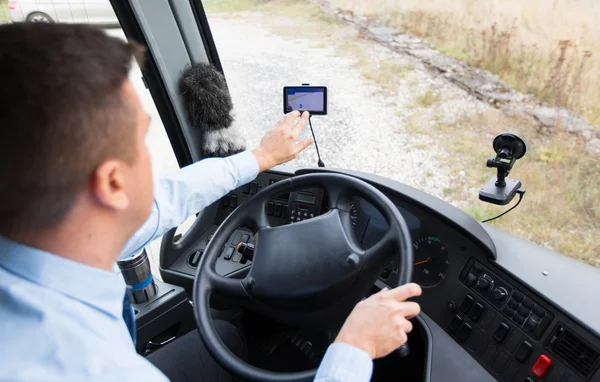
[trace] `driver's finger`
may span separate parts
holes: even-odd
[[[411,319],[415,317],[419,314],[421,309],[420,308],[419,304],[418,304],[414,302],[401,302],[399,308],[399,310],[406,319]]]
[[[285,115],[283,119],[284,123],[285,126],[292,127],[295,120],[299,117],[300,117],[300,112],[296,110],[295,110],[291,112],[290,112]]]
[[[304,112],[301,116],[301,117],[296,124],[292,129],[295,133],[295,137],[298,137],[306,125],[308,121],[309,117],[309,113],[308,112]]]
[[[313,139],[311,138],[307,138],[297,143],[296,148],[296,155],[303,151],[305,149],[313,143]]]
[[[386,293],[387,297],[390,297],[397,301],[403,301],[409,298],[421,295],[421,290],[420,286],[414,283],[409,283],[396,288],[391,290]]]

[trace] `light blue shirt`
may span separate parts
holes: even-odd
[[[96,268],[20,244],[0,236],[0,362],[0,382],[45,381],[167,381],[166,377],[145,358],[137,354],[124,320],[122,303],[126,288],[123,278],[118,271],[112,272]],[[150,217],[126,245],[122,256],[136,253],[148,243],[184,221],[230,191],[254,179],[258,173],[258,165],[253,155],[248,151],[226,158],[207,159],[183,168],[173,175],[160,180],[155,187],[155,201]],[[315,382],[358,382],[369,381],[372,373],[372,362],[366,352],[344,344],[331,344],[320,366]]]

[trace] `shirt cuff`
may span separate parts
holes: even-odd
[[[366,382],[370,381],[373,367],[373,363],[367,352],[343,343],[333,343],[328,348],[315,377],[315,381],[356,382]]]
[[[256,178],[259,172],[259,165],[257,160],[250,150],[246,150],[242,152],[228,157],[228,158],[232,163],[237,172],[237,176],[238,186],[248,183]]]

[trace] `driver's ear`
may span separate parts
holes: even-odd
[[[98,202],[105,207],[117,210],[122,210],[128,208],[130,201],[125,190],[126,186],[125,177],[125,169],[122,162],[115,160],[109,160],[104,162],[96,169],[92,175],[91,183],[92,193]]]

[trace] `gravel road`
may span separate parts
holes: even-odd
[[[438,170],[431,158],[440,151],[431,138],[418,134],[411,134],[406,131],[406,118],[398,115],[398,105],[408,105],[414,102],[415,83],[426,82],[430,85],[434,80],[424,71],[414,70],[410,73],[411,77],[392,99],[377,94],[378,85],[364,79],[353,65],[354,58],[336,56],[334,47],[322,48],[311,47],[316,42],[300,38],[292,40],[271,33],[268,26],[252,20],[252,12],[238,18],[224,18],[209,15],[210,25],[233,98],[236,117],[235,128],[240,129],[250,147],[257,145],[265,130],[282,116],[282,87],[288,85],[300,85],[304,83],[328,86],[328,116],[315,116],[312,120],[322,158],[327,167],[351,169],[373,173],[405,183],[440,197],[448,182],[448,177]],[[313,167],[318,162],[314,145],[288,164],[294,167]],[[310,137],[310,131],[307,126],[302,136]],[[441,88],[447,86],[445,82],[440,80],[437,86]]]

